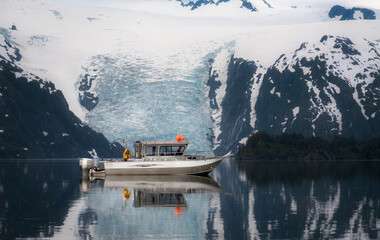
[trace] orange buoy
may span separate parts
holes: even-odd
[[[183,211],[183,208],[181,207],[175,207],[175,215],[182,215]]]
[[[176,136],[176,141],[180,142],[184,140],[184,137],[183,136],[179,134],[179,135]]]

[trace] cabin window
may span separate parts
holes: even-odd
[[[182,146],[161,146],[160,149],[160,155],[163,156],[172,156],[183,155],[184,147]]]
[[[156,151],[157,147],[155,146],[147,146],[146,148],[145,155],[148,156],[156,156],[157,154],[157,149]]]

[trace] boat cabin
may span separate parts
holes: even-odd
[[[190,143],[188,139],[186,139],[182,141],[136,141],[135,144],[135,158],[139,159],[147,157],[166,156],[182,156],[188,145]]]

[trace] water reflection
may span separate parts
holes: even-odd
[[[238,172],[251,184],[248,198],[251,204],[248,211],[254,211],[249,221],[254,222],[255,233],[264,238],[291,238],[314,239],[340,238],[357,239],[379,238],[380,206],[379,162],[261,162],[237,161]]]
[[[174,236],[178,238],[203,238],[207,231],[207,221],[211,200],[223,191],[219,184],[210,177],[190,176],[105,176],[107,177],[88,180],[83,179],[81,183],[81,189],[85,189],[87,197],[86,202],[87,206],[86,209],[94,209],[94,214],[97,220],[94,227],[96,234],[85,237],[101,239],[111,236],[127,236],[132,239],[151,238],[155,239],[160,238],[170,238]]]
[[[245,160],[247,161],[237,160],[236,162],[239,173],[244,175],[251,184],[262,185],[271,182],[280,182],[288,184],[297,184],[302,182],[302,181],[322,179],[327,177],[332,179],[339,180],[361,176],[365,176],[371,179],[380,180],[380,161],[253,161]]]
[[[73,200],[79,198],[80,192],[77,179],[81,176],[77,163],[72,161],[57,161],[41,160],[37,161],[1,160],[0,165],[0,239],[12,239],[25,237],[32,238],[41,238],[52,237],[59,229],[63,222]]]
[[[163,239],[171,238],[186,239],[380,239],[380,162],[267,162],[237,161],[227,158],[208,178],[195,176],[108,176],[102,179],[92,179],[82,178],[78,166],[78,161],[0,161],[0,239],[31,238],[76,239]]]

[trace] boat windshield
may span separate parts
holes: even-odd
[[[155,145],[146,145],[144,148],[144,156],[180,156],[184,155],[184,152],[186,148],[186,145],[180,145],[159,144]]]
[[[184,149],[185,149],[184,146],[161,146],[160,149],[160,155],[163,156],[174,156],[183,155]]]

